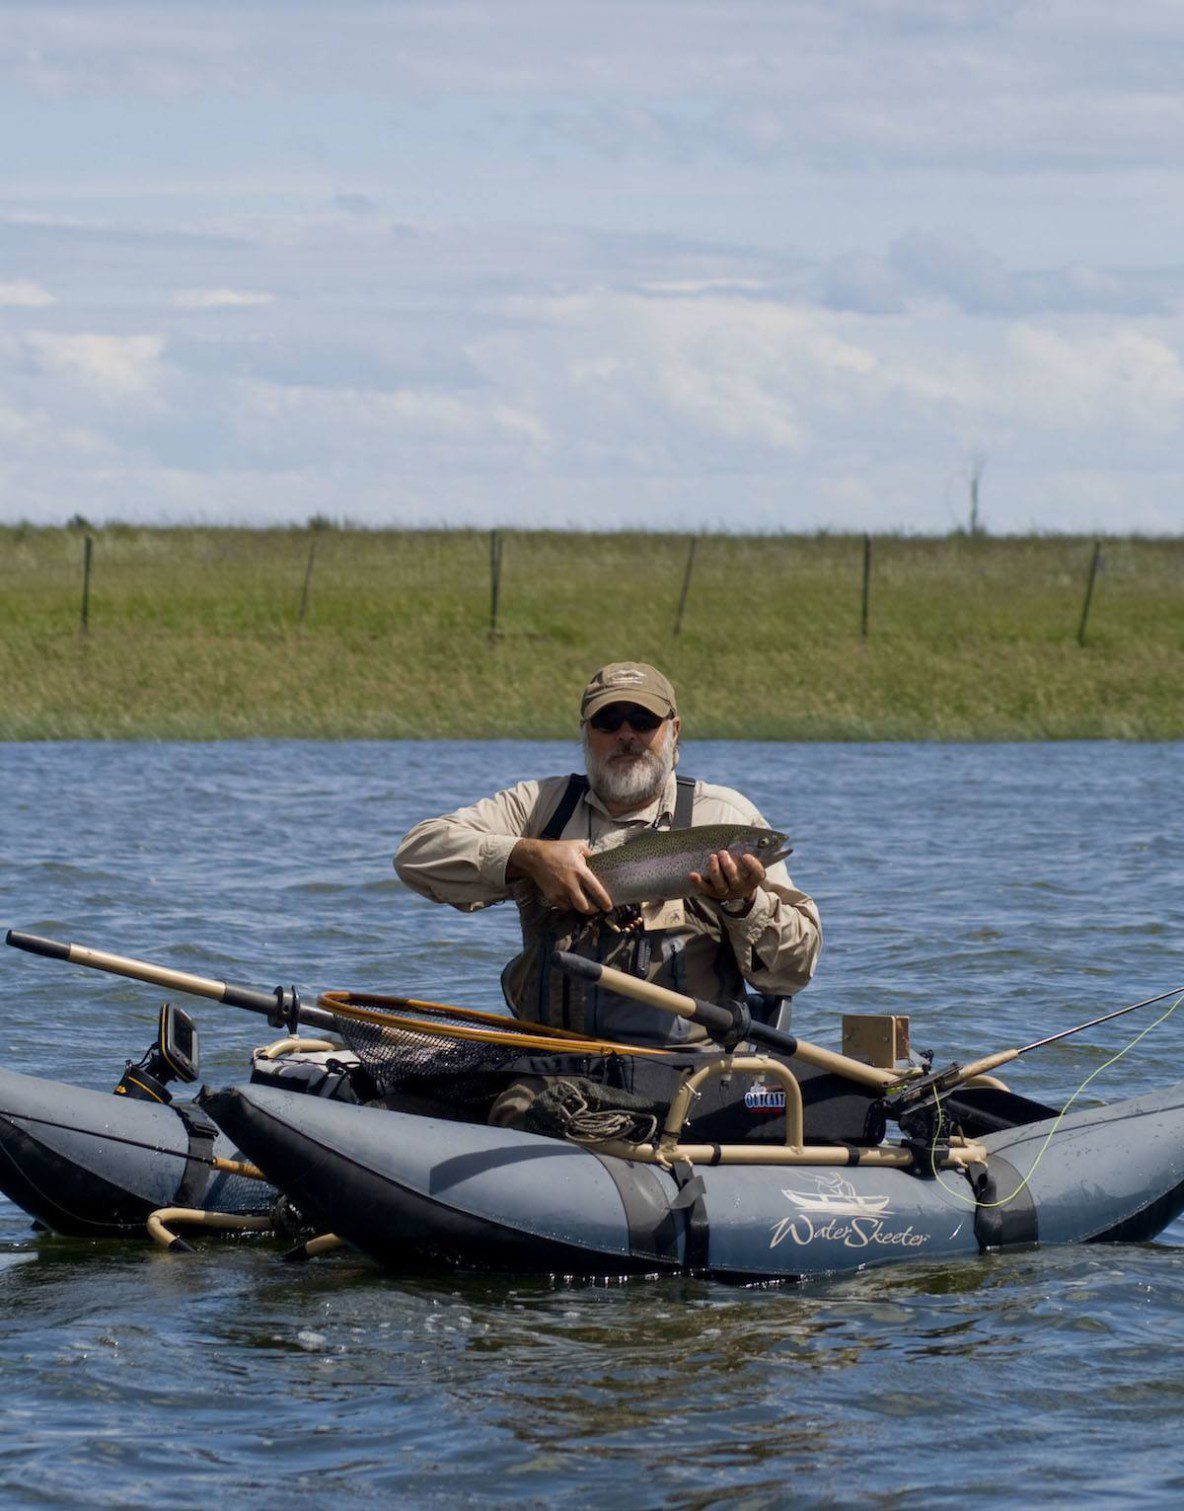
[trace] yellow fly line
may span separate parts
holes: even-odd
[[[526,1029],[507,1030],[506,1024],[519,1022],[500,1015],[424,1000],[334,989],[318,996],[318,1005],[341,1017],[395,1031],[464,1041],[517,1047],[526,1050],[604,1055],[611,1054],[664,1059],[671,1051],[584,1037],[550,1025],[532,1024]],[[405,1016],[396,1009],[431,1014],[430,1019]]]

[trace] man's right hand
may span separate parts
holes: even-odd
[[[587,842],[580,840],[545,840],[525,838],[517,842],[510,854],[506,869],[507,880],[525,877],[533,882],[547,902],[557,908],[570,909],[587,914],[611,911],[614,905],[608,892],[587,865],[585,858],[591,849]]]

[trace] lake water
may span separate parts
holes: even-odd
[[[209,1242],[187,1257],[135,1242],[95,1244],[33,1236],[23,1213],[0,1200],[0,1497],[11,1503],[313,1505],[343,1494],[362,1501],[656,1505],[1178,1503],[1184,1495],[1184,1224],[1148,1245],[1067,1249],[894,1269],[796,1287],[742,1289],[679,1279],[565,1287],[548,1281],[393,1277],[344,1257],[288,1268],[266,1242]],[[915,1042],[951,1059],[1020,1043],[1184,981],[1184,745],[800,746],[712,743],[688,746],[682,769],[741,787],[794,842],[793,878],[820,901],[827,941],[817,980],[794,1006],[798,1032],[836,1046],[842,1011],[908,1012]],[[516,925],[504,907],[471,917],[423,903],[399,886],[389,861],[397,837],[413,822],[528,775],[572,769],[576,747],[529,743],[254,743],[226,745],[0,745],[0,923],[254,984],[383,989],[489,1007]],[[4,1065],[106,1089],[151,1040],[158,993],[128,982],[2,950]],[[1060,1101],[1153,1016],[1142,1013],[1008,1066],[1016,1090]],[[1184,1008],[1089,1087],[1088,1099],[1115,1100],[1180,1077]],[[202,1028],[205,1081],[240,1077],[248,1048],[268,1035],[258,1020],[212,1004],[190,1004]]]

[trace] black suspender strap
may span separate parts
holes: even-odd
[[[538,837],[545,840],[555,840],[561,837],[578,804],[589,789],[589,780],[585,775],[574,773],[569,776],[567,785],[555,809]],[[679,775],[676,779],[676,796],[671,828],[679,829],[692,827],[695,783],[695,778]]]
[[[676,798],[671,828],[676,829],[692,828],[695,778],[680,775],[676,780]]]
[[[546,840],[555,840],[561,837],[579,802],[589,787],[588,777],[574,773],[569,776],[567,786],[562,795],[557,806],[538,838]]]

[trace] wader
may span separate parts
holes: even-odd
[[[784,1012],[781,998],[750,1000],[725,928],[714,905],[704,898],[686,898],[681,921],[668,928],[645,929],[636,917],[623,926],[619,919],[637,910],[622,910],[608,920],[548,906],[532,887],[518,895],[525,948],[502,971],[502,991],[516,1017],[585,1035],[659,1047],[676,1048],[704,1043],[706,1035],[698,1026],[594,985],[576,981],[551,967],[552,952],[560,948],[677,991],[715,1002],[748,1001],[765,1022]],[[548,840],[560,839],[590,784],[585,775],[573,774],[537,837]],[[694,778],[678,776],[671,829],[689,828],[693,824]]]

